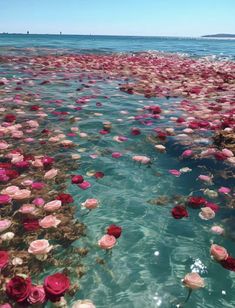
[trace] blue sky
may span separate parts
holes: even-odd
[[[0,32],[21,32],[25,33],[28,29],[32,33],[58,33],[61,31],[65,34],[88,34],[131,35],[152,35],[187,36],[199,36],[204,34],[221,33],[235,33],[235,0],[125,0],[0,0]]]

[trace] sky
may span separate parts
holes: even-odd
[[[197,37],[205,34],[226,33],[230,33],[235,34],[235,0],[0,0],[0,32],[19,33],[38,33],[57,34],[61,31],[64,34],[122,35],[175,36],[182,36]]]

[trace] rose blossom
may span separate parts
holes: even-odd
[[[82,206],[90,210],[93,209],[97,208],[99,205],[99,201],[96,199],[87,199],[86,201],[82,203]]]
[[[0,251],[0,270],[4,269],[8,264],[9,262],[9,255],[7,251]]]
[[[48,240],[42,239],[40,240],[36,240],[30,243],[30,245],[28,249],[28,252],[34,255],[44,255],[48,253],[53,247],[49,245],[49,244]]]
[[[230,256],[228,256],[229,257],[225,260],[222,260],[220,263],[224,268],[229,270],[231,271],[235,271],[235,258],[234,258]]]
[[[69,290],[70,286],[70,281],[68,277],[61,273],[57,273],[46,277],[44,281],[44,288],[48,299],[53,302],[59,301],[62,296]]]
[[[212,244],[210,249],[210,253],[213,258],[217,261],[219,261],[226,260],[228,256],[228,252],[227,251],[224,247],[214,244]]]
[[[211,232],[212,232],[216,234],[221,235],[224,233],[224,229],[222,227],[218,226],[215,226],[211,227]]]
[[[25,214],[34,214],[36,209],[35,205],[31,204],[24,204],[20,207],[19,211],[20,213]]]
[[[14,195],[13,194],[12,199],[19,200],[21,200],[29,198],[31,194],[31,191],[26,189],[22,189],[17,191],[16,191]]]
[[[30,293],[27,299],[29,303],[33,305],[36,304],[43,304],[46,300],[46,296],[45,291],[43,287],[44,286],[32,286],[31,289]]]
[[[145,156],[138,155],[134,156],[131,158],[135,161],[139,162],[143,164],[147,164],[151,161],[149,157]]]
[[[0,194],[0,205],[2,205],[7,204],[11,202],[11,197],[9,195],[5,194]]]
[[[16,276],[13,278],[7,283],[6,288],[6,292],[9,298],[17,302],[18,303],[23,303],[28,297],[30,293],[31,287],[32,287],[30,278],[27,278],[25,279],[19,276]]]
[[[59,225],[61,221],[56,218],[56,217],[52,215],[47,215],[49,216],[46,216],[42,219],[39,221],[39,225],[43,228],[50,228],[54,227],[55,228]]]
[[[96,308],[96,307],[93,303],[93,302],[87,299],[83,300],[79,300],[74,303],[72,307],[73,308]]]
[[[3,219],[5,220],[0,220],[0,232],[2,232],[9,228],[11,225],[11,221],[7,219]]]
[[[120,237],[122,232],[122,228],[120,226],[114,225],[110,225],[107,229],[107,234],[110,235],[115,236],[113,237],[118,238]]]
[[[192,272],[193,273],[189,273],[184,277],[183,282],[184,286],[190,289],[196,289],[201,288],[205,286],[204,280],[198,273]]]
[[[35,198],[32,202],[33,204],[39,207],[44,205],[45,203],[44,199],[39,197]]]
[[[1,305],[0,304],[0,308],[12,308],[12,306],[10,304],[6,303]]]
[[[60,200],[54,200],[52,201],[51,201],[45,204],[43,208],[44,208],[45,211],[52,212],[58,210],[60,207],[61,209],[62,203]]]
[[[2,241],[9,241],[13,239],[15,235],[13,232],[9,232],[2,234],[0,237]]]
[[[19,191],[20,190],[18,186],[8,186],[8,187],[2,190],[1,192],[2,194],[6,194],[10,196],[11,197],[13,197],[15,193]]]
[[[45,173],[44,176],[45,179],[53,179],[58,174],[58,170],[56,169],[51,169]]]
[[[105,249],[111,249],[115,246],[116,242],[116,238],[112,235],[110,235],[106,234],[105,236],[104,234],[98,242],[98,246],[99,244],[100,248]]]
[[[209,207],[203,207],[205,208],[201,208],[201,212],[199,213],[199,217],[204,220],[209,220],[214,218],[215,216],[215,212]]]
[[[180,219],[184,217],[188,217],[188,213],[185,207],[181,205],[178,205],[174,207],[171,211],[172,216],[176,219]]]

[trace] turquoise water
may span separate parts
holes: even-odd
[[[81,118],[71,125],[88,134],[88,138],[68,137],[77,145],[71,152],[81,154],[81,159],[72,172],[82,174],[92,185],[90,189],[84,191],[67,181],[67,191],[73,195],[77,206],[77,217],[87,225],[87,237],[74,243],[74,246],[88,247],[90,251],[87,257],[81,261],[86,267],[88,273],[79,281],[80,289],[69,303],[69,308],[75,299],[91,298],[98,308],[165,308],[174,307],[188,294],[180,281],[187,273],[195,270],[205,278],[206,287],[193,293],[186,307],[197,308],[230,308],[235,307],[234,289],[235,273],[227,271],[211,260],[209,250],[212,240],[225,247],[235,256],[235,248],[232,236],[234,229],[228,226],[228,238],[211,234],[210,229],[213,225],[222,224],[226,228],[224,219],[234,216],[234,210],[226,205],[226,196],[221,195],[217,198],[209,200],[220,205],[221,209],[213,220],[205,221],[200,219],[196,210],[189,209],[189,219],[175,220],[171,215],[170,210],[178,201],[182,202],[193,192],[201,196],[207,186],[197,179],[198,175],[210,173],[214,175],[213,185],[208,188],[215,190],[222,186],[234,188],[234,179],[221,177],[224,171],[232,170],[231,166],[219,161],[204,159],[181,159],[180,154],[187,148],[195,146],[194,139],[185,146],[179,143],[177,138],[169,137],[165,144],[167,153],[158,153],[150,139],[153,135],[153,128],[174,127],[178,133],[183,128],[177,127],[169,117],[181,115],[175,108],[182,98],[155,98],[149,99],[135,95],[131,96],[119,91],[119,86],[122,80],[93,78],[96,82],[78,92],[75,90],[90,81],[89,77],[85,76],[81,82],[76,76],[62,83],[60,74],[52,74],[53,84],[40,87],[41,76],[34,76],[34,86],[24,86],[24,93],[30,92],[40,94],[41,98],[38,102],[50,116],[46,123],[47,128],[59,129],[66,134],[70,132],[71,123],[67,121],[58,121],[58,117],[51,115],[51,108],[70,112],[70,117],[75,116]],[[231,58],[235,56],[235,41],[197,39],[149,38],[50,36],[16,36],[0,35],[0,54],[21,54],[29,55],[39,51],[44,54],[48,52],[115,52],[153,50],[183,53],[198,57],[212,55]],[[110,224],[122,225],[123,233],[111,255],[107,255],[97,247],[96,243]],[[154,120],[150,126],[132,118],[142,112],[138,108],[156,104],[163,109],[172,111],[160,120]],[[14,64],[1,65],[1,77],[32,78]],[[100,200],[100,207],[85,215],[79,206],[88,198],[96,198]],[[70,105],[74,106],[74,101],[80,97],[95,94],[96,98],[90,98],[87,104],[82,105],[82,111],[75,111]],[[152,165],[142,165],[132,160],[133,155],[145,155],[151,158]],[[112,121],[112,132],[103,136],[98,133],[104,121]],[[191,168],[191,172],[184,173],[179,178],[169,174],[168,169],[180,169],[185,167]],[[90,171],[102,171],[105,176],[97,180],[89,176]],[[161,197],[165,198],[165,205],[155,205],[149,201]],[[112,139],[119,135],[125,136],[129,139],[121,144]],[[141,134],[137,136],[130,135],[130,130],[134,127],[141,128]],[[120,152],[124,155],[118,159],[111,157],[112,152]],[[63,101],[60,105],[51,102],[49,106],[47,102],[56,99]],[[97,257],[105,260],[105,265],[96,262]],[[101,102],[103,106],[97,106],[96,102]],[[209,146],[201,141],[201,146]],[[61,155],[66,155],[66,151],[61,151]],[[6,97],[13,95],[9,92]]]
[[[153,51],[176,52],[187,54],[193,56],[213,56],[229,58],[235,58],[235,40],[234,40],[199,38],[188,38],[166,37],[138,37],[110,36],[60,35],[5,35],[0,35],[0,52],[2,53],[7,47],[7,53],[13,53],[15,48],[30,48],[31,53],[36,48],[53,49],[57,52],[73,51],[74,52],[94,52],[128,52]]]

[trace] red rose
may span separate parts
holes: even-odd
[[[139,128],[132,128],[131,133],[133,136],[136,136],[141,134],[141,132]]]
[[[104,177],[104,173],[102,172],[97,172],[93,175],[98,179],[99,178],[103,178]]]
[[[198,196],[192,196],[190,197],[189,197],[188,201],[188,205],[192,208],[196,209],[202,207],[204,204],[205,206],[206,200],[206,199],[202,197]]]
[[[6,122],[9,122],[10,123],[15,121],[16,120],[16,116],[13,114],[6,114],[4,118],[5,123]]]
[[[7,176],[11,179],[14,179],[18,177],[19,175],[19,173],[15,170],[6,169],[5,171],[6,175]]]
[[[122,232],[122,228],[116,225],[110,225],[107,230],[107,234],[109,235],[113,235],[115,238],[119,238],[120,237]]]
[[[25,231],[35,231],[39,229],[40,228],[39,221],[36,219],[25,219],[23,222],[23,226]]]
[[[74,202],[74,200],[70,194],[66,194],[62,193],[63,194],[59,194],[56,198],[56,200],[60,200],[62,203],[63,204],[68,204]]]
[[[228,158],[227,157],[223,152],[216,152],[214,155],[214,156],[216,159],[217,160],[222,161]]]
[[[40,107],[41,106],[36,105],[32,105],[30,108],[31,111],[38,111]]]
[[[188,213],[184,206],[178,205],[179,206],[175,206],[172,210],[171,212],[173,217],[176,219],[180,219],[184,217],[188,217]]]
[[[28,278],[25,279],[19,276],[16,276],[13,278],[7,283],[6,288],[6,292],[9,298],[16,301],[18,303],[22,303],[26,300],[30,293],[32,285],[31,284],[31,280],[32,279]]]
[[[0,269],[3,269],[8,265],[9,261],[9,255],[7,251],[0,251]]]
[[[206,201],[205,205],[207,206],[205,207],[210,207],[214,212],[218,212],[220,208],[217,204],[210,202]]]
[[[84,180],[83,176],[79,175],[73,175],[71,180],[72,184],[80,184],[84,182]]]
[[[62,296],[69,290],[70,286],[70,281],[68,277],[61,273],[57,273],[46,277],[44,281],[44,288],[48,299],[53,302],[59,301]]]
[[[54,162],[54,158],[48,156],[44,156],[42,159],[42,162],[45,167],[48,166],[52,165]]]
[[[229,270],[231,271],[235,271],[235,258],[234,258],[230,256],[228,256],[226,260],[220,261],[220,263],[224,268]]]

